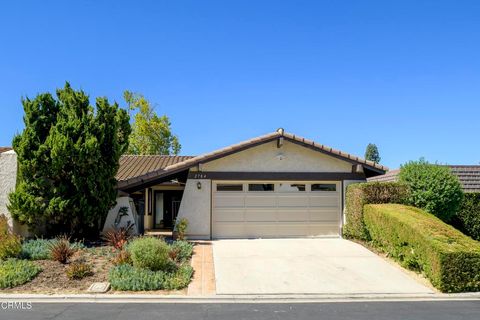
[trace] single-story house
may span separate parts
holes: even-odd
[[[187,236],[193,239],[309,237],[314,236],[340,236],[344,220],[345,190],[348,184],[364,181],[368,178],[384,174],[389,169],[381,165],[280,130],[199,156],[168,156],[154,155],[148,156],[126,155],[121,158],[117,176],[119,195],[132,197],[144,231],[173,228],[175,219],[187,218],[189,222]]]
[[[458,177],[459,181],[465,193],[480,193],[480,165],[447,165],[451,170],[454,175]],[[383,175],[376,176],[367,178],[368,181],[389,182],[393,182],[398,180],[398,176],[400,172],[400,169],[396,169],[389,171]]]

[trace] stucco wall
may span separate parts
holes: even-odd
[[[186,184],[183,195],[177,219],[186,218],[189,222],[189,226],[187,230],[187,236],[192,239],[210,239],[210,230],[211,192],[211,180],[207,179],[189,179]],[[197,184],[199,181],[201,184],[201,189],[198,189]]]
[[[9,220],[9,226],[14,232],[23,236],[28,236],[28,231],[26,227],[18,223],[12,219],[10,214],[7,208],[8,200],[8,194],[14,190],[16,185],[17,163],[17,154],[13,151],[8,151],[0,154],[0,215],[6,216]]]
[[[352,164],[348,162],[329,156],[317,151],[286,141],[281,148],[277,148],[277,142],[273,141],[231,155],[227,157],[222,158],[206,163],[202,165],[202,171],[225,171],[242,172],[246,171],[263,172],[351,172],[352,168]]]

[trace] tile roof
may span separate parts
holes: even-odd
[[[451,169],[452,173],[457,176],[465,192],[480,192],[480,165],[448,165]],[[397,170],[392,170],[383,175],[372,177],[366,180],[370,181],[389,182],[398,180],[399,169],[395,169]]]
[[[120,158],[120,165],[119,170],[116,176],[117,181],[121,181],[129,179],[135,177],[141,176],[149,172],[161,170],[169,166],[179,162],[182,162],[193,157],[189,156],[179,156],[157,155],[125,155]]]
[[[189,157],[183,161],[175,161],[171,164],[152,171],[144,170],[146,173],[141,175],[129,174],[127,178],[123,178],[118,185],[119,188],[124,188],[139,184],[149,180],[160,178],[180,171],[185,170],[198,164],[214,160],[267,142],[275,140],[282,137],[287,140],[313,149],[355,164],[360,164],[369,169],[382,174],[386,172],[388,168],[374,162],[366,160],[356,156],[340,151],[293,134],[284,132],[282,128],[271,133],[248,140],[208,153],[194,157]]]
[[[12,148],[10,147],[0,147],[0,153],[1,153],[12,150]]]

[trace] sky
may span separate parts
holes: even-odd
[[[123,105],[122,94],[125,89],[141,93],[156,105],[156,113],[168,115],[182,145],[181,154],[196,155],[274,131],[278,128],[362,157],[368,142],[377,144],[384,165],[394,169],[408,161],[423,157],[429,161],[450,164],[480,164],[480,1],[405,0],[399,1],[246,1],[140,1],[45,1],[8,1],[0,5],[0,146],[9,146],[13,136],[23,129],[21,98],[44,92],[53,92],[67,81],[76,89],[84,89],[94,103],[95,97],[104,96]]]

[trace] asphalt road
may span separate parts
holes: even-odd
[[[389,319],[393,320],[424,319],[441,320],[480,319],[480,301],[475,301],[381,302],[354,302],[291,304],[173,304],[169,303],[161,304],[157,303],[141,304],[121,304],[81,303],[77,304],[63,303],[48,304],[38,303],[33,303],[30,310],[4,310],[5,304],[1,301],[0,319],[10,320],[65,319],[71,320],[84,319],[97,319],[106,320],[117,319],[150,320],[157,319],[174,320],[178,319],[185,320],[213,319],[224,320],[257,319],[282,319],[295,320],[318,319],[349,319],[362,320]]]

